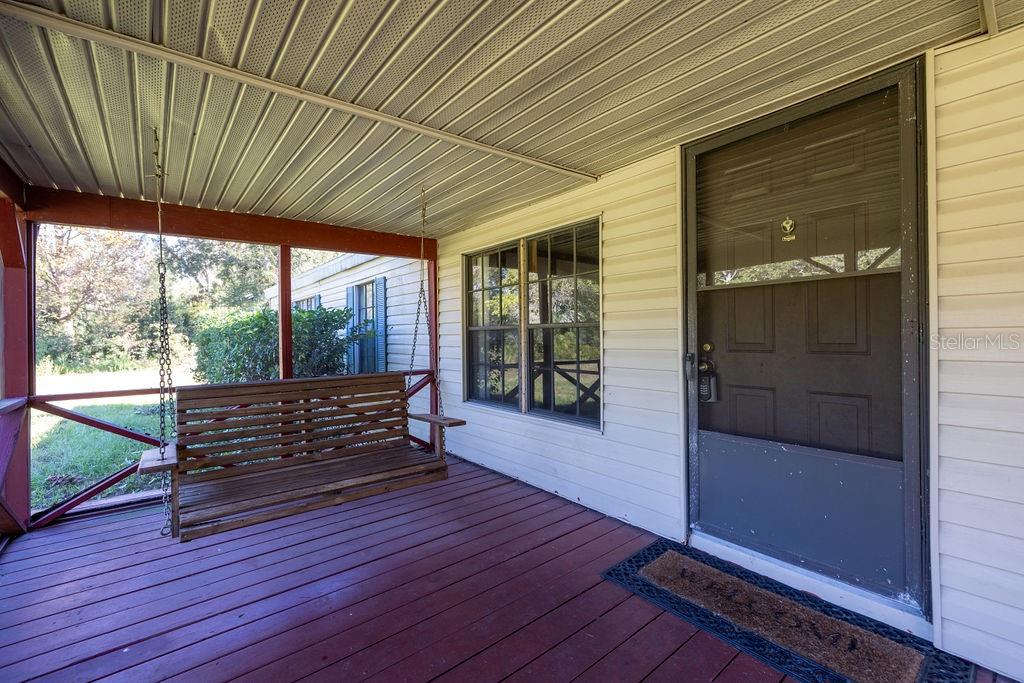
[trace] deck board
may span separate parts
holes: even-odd
[[[693,674],[687,680],[781,681],[782,675],[600,577],[601,571],[651,542],[652,535],[553,495],[466,462],[452,462],[449,479],[249,527],[182,544],[159,536],[162,517],[157,505],[104,511],[66,519],[12,542],[0,559],[0,680],[147,680],[224,681],[242,677],[248,680],[494,680],[510,675],[520,680],[679,680],[678,673]]]

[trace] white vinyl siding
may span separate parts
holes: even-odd
[[[1018,679],[1024,679],[1024,349],[1017,342],[1024,342],[1024,30],[1018,29],[934,55],[934,131],[935,293],[938,340],[938,376],[933,378],[937,395],[937,461],[936,532],[936,637],[942,648]]]
[[[439,241],[440,335],[442,389],[448,414],[467,419],[469,425],[448,431],[448,448],[456,454],[673,539],[683,537],[680,430],[680,265],[676,153],[671,150],[602,177],[598,182],[464,230]],[[562,423],[545,417],[463,402],[463,255],[598,216],[602,218],[602,290],[603,431]]]
[[[408,370],[419,288],[420,265],[418,260],[393,257],[370,257],[345,254],[338,262],[332,261],[307,273],[303,273],[293,278],[293,301],[321,295],[320,304],[326,308],[346,307],[346,291],[349,286],[369,282],[380,276],[387,277],[387,337],[388,371]],[[424,370],[429,364],[427,313],[423,310],[420,328],[416,367]],[[267,291],[268,304],[274,309],[277,305],[277,292],[274,288]]]

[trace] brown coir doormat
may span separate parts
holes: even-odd
[[[607,571],[605,576],[744,651],[803,681],[853,681],[859,683],[967,683],[973,679],[973,667],[963,660],[934,649],[930,643],[754,573],[691,548],[663,539]]]

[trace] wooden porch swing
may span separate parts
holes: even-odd
[[[445,478],[444,428],[465,425],[463,420],[443,417],[443,404],[438,401],[438,414],[409,414],[407,378],[413,376],[421,316],[427,304],[423,263],[426,219],[425,197],[421,190],[420,283],[409,371],[228,384],[179,387],[173,402],[162,215],[163,170],[158,158],[159,142],[154,129],[154,151],[157,185],[158,278],[159,282],[160,446],[142,453],[138,473],[162,473],[166,522],[163,532],[183,541]],[[410,436],[409,419],[429,423],[432,445]],[[172,403],[177,440],[168,439]],[[436,369],[428,379],[437,384]]]
[[[462,420],[423,414],[409,414],[405,374],[398,372],[237,384],[178,387],[175,417],[178,439],[167,445],[163,459],[159,447],[143,453],[139,473],[170,472],[170,534],[187,540],[447,477],[443,428],[465,424]],[[430,423],[434,437],[433,451],[413,442],[408,427],[409,419]]]

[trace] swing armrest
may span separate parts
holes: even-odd
[[[176,443],[172,442],[167,444],[163,461],[160,457],[160,448],[155,448],[144,451],[141,456],[137,471],[140,474],[149,474],[173,470],[177,465],[178,461]]]
[[[466,421],[458,418],[443,417],[438,415],[430,414],[417,414],[409,413],[408,418],[443,427],[453,427],[467,425]]]

